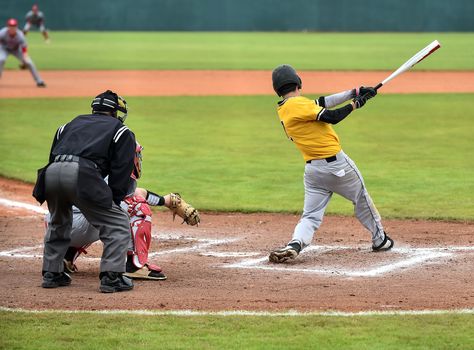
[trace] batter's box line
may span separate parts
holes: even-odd
[[[439,259],[451,256],[457,251],[473,251],[474,247],[451,247],[447,248],[393,248],[392,252],[408,255],[408,258],[371,268],[356,270],[346,269],[338,267],[330,266],[316,268],[314,267],[294,267],[283,264],[275,265],[263,264],[269,260],[267,256],[261,258],[251,259],[246,259],[236,263],[228,265],[220,265],[224,268],[252,269],[263,270],[328,275],[333,276],[360,277],[377,277],[400,269],[413,267]],[[315,252],[318,254],[329,251],[354,249],[354,247],[338,246],[310,246],[303,253]],[[373,253],[376,254],[384,254],[382,253]]]
[[[164,255],[185,253],[202,250],[212,246],[217,246],[232,243],[241,239],[239,238],[215,239],[201,238],[194,238],[198,243],[188,247],[177,248],[160,251],[149,254],[150,258],[157,256]],[[41,249],[45,246],[43,244],[35,246],[29,247],[23,247],[12,250],[4,251],[0,251],[0,257],[29,259],[42,258],[43,256],[41,252],[36,254],[32,253],[27,253],[36,250]],[[100,260],[100,258],[92,257],[88,257],[87,255],[83,257],[88,260],[95,261]]]

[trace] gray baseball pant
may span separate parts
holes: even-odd
[[[57,162],[52,164],[47,168],[45,181],[46,191],[46,197],[50,214],[50,220],[44,241],[43,271],[58,272],[63,272],[63,259],[71,241],[71,233],[73,218],[72,204],[80,209],[89,223],[99,230],[99,237],[103,244],[103,252],[99,271],[125,272],[126,255],[130,237],[129,215],[113,202],[111,208],[101,207],[94,203],[77,197],[76,190],[78,177],[79,163],[75,162]]]
[[[384,236],[384,230],[381,222],[381,218],[370,196],[367,191],[361,174],[353,161],[341,150],[336,156],[337,160],[328,163],[325,159],[319,160],[314,160],[306,164],[304,178],[305,193],[304,208],[302,216],[294,231],[292,239],[290,243],[297,241],[301,243],[303,247],[310,245],[314,234],[321,224],[325,210],[334,192],[351,201],[354,205],[355,216],[367,230],[371,232],[373,244],[377,246],[383,242]]]
[[[23,53],[20,49],[14,52],[7,51],[4,47],[0,47],[0,77],[1,77],[3,70],[4,65],[8,56],[8,55],[12,55],[16,57],[21,63],[25,63],[26,64],[34,79],[36,83],[40,83],[43,82],[33,62],[29,56],[27,59],[24,59]]]

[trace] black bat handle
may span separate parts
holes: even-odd
[[[377,90],[384,85],[381,83],[380,83],[378,84],[373,88],[376,90]]]

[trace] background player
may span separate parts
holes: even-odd
[[[24,35],[18,28],[18,23],[16,19],[12,18],[7,21],[7,26],[0,30],[0,77],[1,77],[4,65],[9,54],[15,56],[20,62],[20,69],[29,69],[38,87],[45,87],[46,85],[39,75],[39,74],[32,60],[27,53],[27,44]]]
[[[282,125],[288,138],[293,141],[302,154],[306,162],[304,178],[305,194],[303,214],[294,231],[292,239],[286,247],[272,251],[269,256],[270,261],[277,263],[296,258],[302,249],[310,245],[315,231],[319,228],[326,208],[334,192],[353,202],[356,216],[365,228],[372,233],[372,249],[377,252],[391,249],[394,243],[384,231],[380,216],[367,191],[361,174],[352,160],[343,152],[337,135],[330,124],[336,124],[346,117],[354,110],[362,107],[368,100],[376,95],[376,90],[370,87],[362,87],[313,100],[301,96],[302,81],[293,68],[288,65],[280,65],[272,73],[273,86],[276,93],[283,98],[278,104],[277,110]],[[338,105],[351,99],[352,102],[340,108],[332,110],[327,109]]]
[[[45,23],[43,11],[39,11],[38,5],[35,4],[30,11],[26,14],[25,18],[26,22],[23,31],[26,37],[32,26],[38,28],[41,32],[44,38],[46,43],[50,43],[49,34],[45,27]]]
[[[149,263],[148,259],[152,238],[152,231],[151,222],[152,212],[149,206],[165,206],[181,217],[190,225],[197,225],[200,221],[199,213],[182,199],[180,195],[172,193],[164,196],[159,195],[143,188],[136,188],[136,182],[141,176],[142,147],[137,143],[134,169],[131,176],[133,180],[129,194],[121,204],[122,208],[128,212],[130,217],[130,243],[129,243],[125,276],[136,279],[165,280],[166,277],[159,266]],[[77,258],[93,243],[99,240],[99,230],[90,224],[78,208],[73,208],[73,219],[70,245],[64,259],[65,270],[72,273],[77,271],[75,263]],[[47,214],[46,223],[50,220]]]

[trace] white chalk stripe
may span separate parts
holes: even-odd
[[[21,208],[33,211],[37,213],[44,214],[48,213],[48,210],[45,209],[37,205],[34,205],[16,201],[9,200],[4,198],[0,198],[0,205],[6,206],[9,207],[14,207]]]
[[[222,258],[229,257],[244,257],[260,255],[260,253],[258,252],[203,252],[205,253],[200,253],[201,256],[220,257],[224,257]]]
[[[434,315],[457,314],[474,314],[474,308],[454,309],[450,310],[442,309],[414,310],[400,310],[380,311],[376,310],[368,311],[351,312],[337,311],[302,311],[290,310],[278,312],[239,310],[205,311],[189,310],[56,310],[50,309],[42,310],[0,307],[0,311],[16,313],[41,314],[45,314],[49,313],[56,314],[76,314],[129,315],[158,316],[181,316],[185,317],[194,316],[246,316],[269,317],[295,317],[318,316],[341,317],[393,316],[418,315]]]

